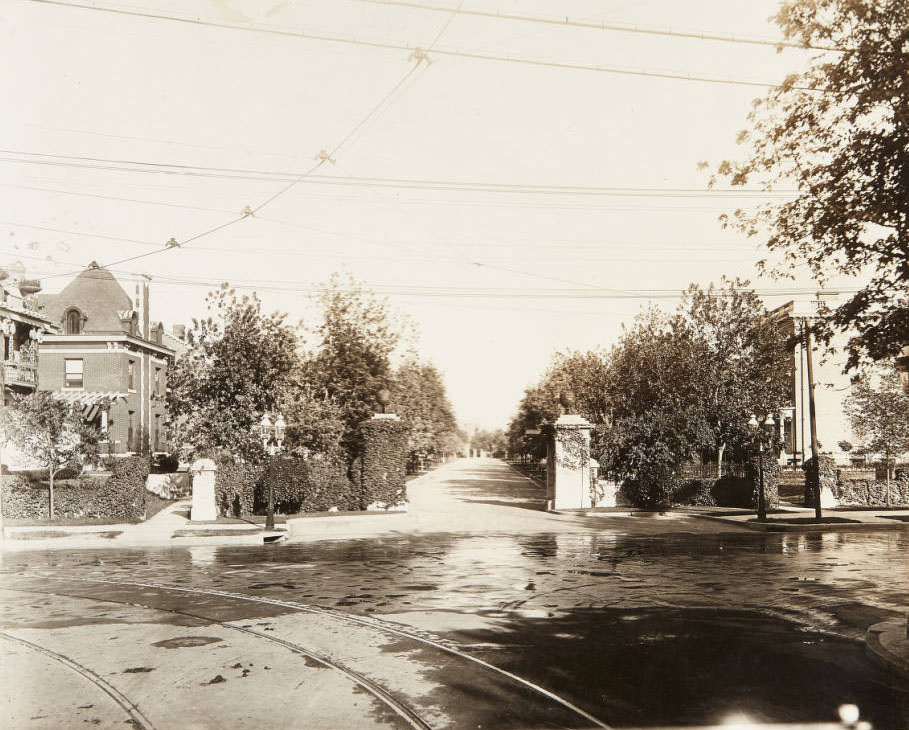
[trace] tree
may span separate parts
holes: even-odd
[[[505,434],[502,429],[493,430],[479,429],[474,434],[471,443],[472,447],[483,451],[490,456],[500,458],[504,456],[507,448],[507,442]]]
[[[391,386],[391,407],[408,427],[408,449],[410,454],[441,454],[452,450],[451,445],[456,439],[457,423],[446,394],[445,387],[440,373],[432,364],[421,362],[414,358],[409,358],[394,371]]]
[[[690,342],[696,366],[694,388],[703,411],[703,421],[706,427],[701,450],[716,455],[718,476],[722,475],[722,460],[728,447],[740,452],[748,448],[752,437],[747,425],[751,414],[777,414],[786,401],[791,364],[785,335],[754,292],[747,289],[749,281],[724,281],[720,288],[710,285],[706,291],[693,284],[686,292],[672,325],[677,336]]]
[[[874,373],[877,377],[877,387],[872,386],[871,378],[863,377],[854,385],[851,393],[844,402],[844,409],[850,420],[854,432],[865,441],[865,448],[884,457],[886,480],[886,504],[890,504],[891,459],[909,450],[909,396],[901,391],[898,374],[893,367],[878,367]]]
[[[3,408],[0,417],[0,435],[5,443],[10,443],[48,470],[49,479],[48,502],[49,518],[54,518],[54,488],[56,475],[65,468],[80,468],[82,459],[93,458],[97,453],[98,431],[84,422],[77,407],[56,400],[50,392],[38,391],[15,401],[13,407]]]
[[[345,427],[343,444],[351,455],[356,451],[357,425],[375,412],[376,396],[378,391],[391,385],[391,356],[403,339],[403,324],[396,319],[386,300],[380,299],[349,276],[334,274],[324,287],[319,299],[322,309],[322,321],[315,329],[317,343],[315,351],[305,364],[305,380],[312,385],[321,398],[333,400],[340,408]]]
[[[189,453],[223,448],[235,457],[255,462],[262,458],[262,447],[255,429],[264,412],[281,407],[294,387],[299,362],[297,328],[285,322],[286,315],[276,312],[265,314],[256,295],[238,297],[227,283],[207,295],[206,302],[213,315],[203,320],[194,320],[189,339],[191,343],[185,355],[178,359],[169,379],[167,402],[169,416],[176,439]]]
[[[782,85],[754,103],[749,129],[740,133],[738,141],[750,147],[743,162],[722,162],[716,171],[735,185],[757,185],[770,192],[778,185],[797,185],[797,196],[786,202],[770,202],[750,211],[738,210],[720,220],[751,237],[768,230],[767,248],[784,256],[781,264],[759,263],[760,268],[779,276],[804,261],[820,284],[832,273],[868,276],[867,283],[838,308],[821,313],[814,330],[827,343],[837,330],[858,333],[850,342],[847,367],[854,368],[864,359],[878,360],[897,356],[909,333],[909,72],[909,5],[903,0],[788,0],[775,18],[786,38],[813,49],[830,48],[816,53],[804,72],[790,75]]]

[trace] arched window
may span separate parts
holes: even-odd
[[[64,328],[65,334],[75,335],[81,333],[82,329],[82,316],[78,309],[73,308],[67,311],[64,317]]]

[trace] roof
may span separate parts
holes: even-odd
[[[111,273],[93,262],[58,294],[40,296],[39,301],[44,307],[43,315],[55,323],[62,323],[65,311],[73,307],[77,308],[85,318],[84,333],[129,333],[129,325],[121,321],[120,312],[133,310],[133,302]]]
[[[103,409],[107,408],[108,404],[120,399],[126,399],[128,394],[120,392],[68,391],[57,391],[52,394],[54,399],[72,406],[81,406],[81,416],[88,421],[93,421]]]

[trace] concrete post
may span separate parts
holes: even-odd
[[[210,459],[199,459],[193,463],[190,472],[192,476],[192,505],[190,515],[190,521],[213,521],[218,517],[215,495],[215,477],[216,467],[214,461]]]
[[[547,492],[551,491],[551,497],[554,509],[582,509],[591,507],[590,435],[593,427],[587,420],[579,415],[561,415],[553,427],[552,447],[549,452],[547,463]]]
[[[361,509],[372,510],[407,509],[405,478],[407,451],[407,429],[396,414],[375,414],[372,418],[360,424],[362,443],[359,478],[361,491]]]

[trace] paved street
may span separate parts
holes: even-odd
[[[365,523],[358,538],[351,519],[338,530],[316,522],[307,540],[271,546],[124,547],[115,549],[19,551],[2,555],[4,727],[123,726],[166,728],[251,727],[524,727],[716,723],[737,713],[771,721],[833,721],[837,704],[854,701],[877,728],[903,728],[909,705],[906,684],[867,660],[861,640],[871,623],[905,615],[909,591],[906,532],[763,534],[694,518],[579,517],[543,514],[540,490],[498,460],[461,460],[410,483],[411,513]]]

